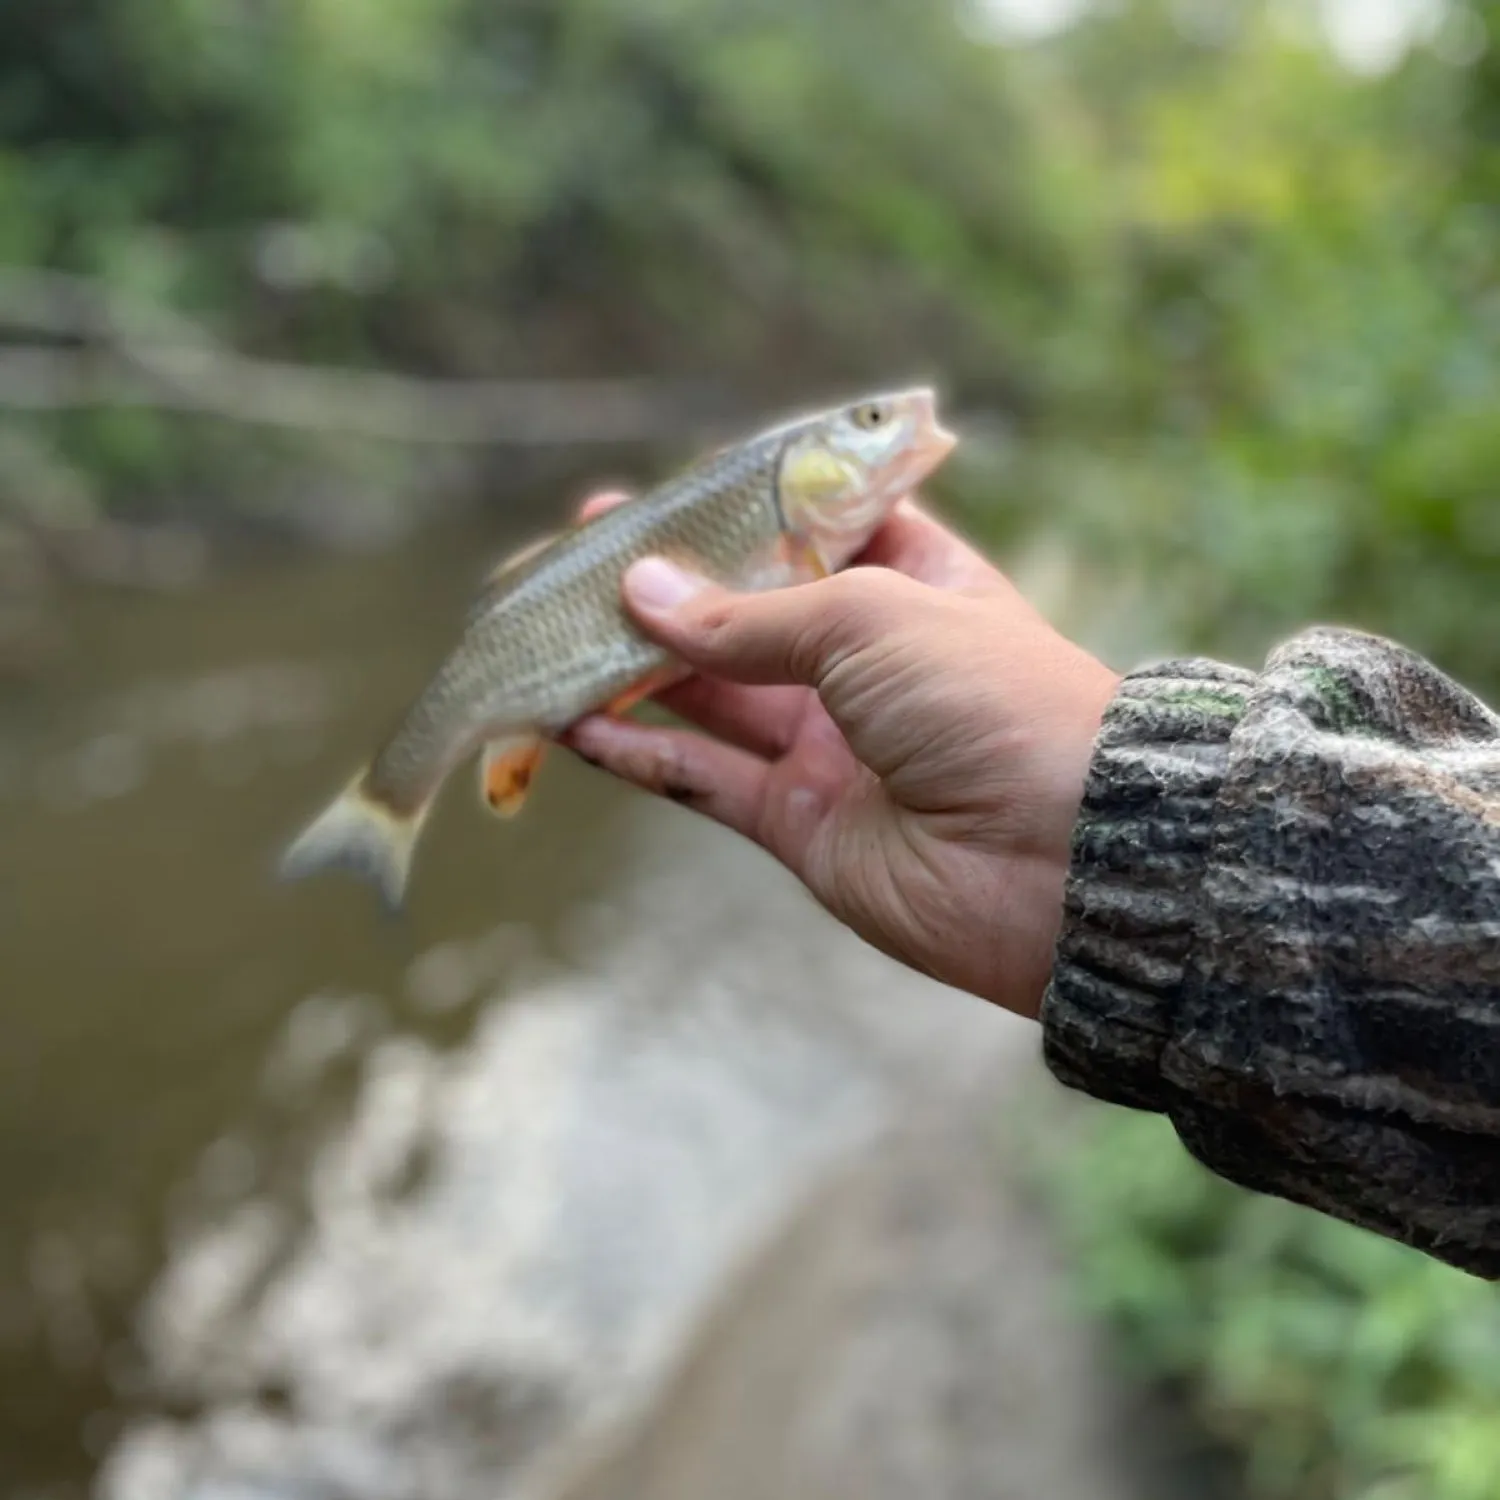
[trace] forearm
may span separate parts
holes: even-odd
[[[1047,1062],[1063,1081],[1109,1100],[1168,1113],[1189,1149],[1222,1175],[1371,1227],[1485,1276],[1500,1278],[1500,722],[1426,663],[1389,644],[1351,633],[1317,630],[1277,651],[1261,675],[1204,662],[1175,663],[1129,676],[1105,717],[1074,842],[1065,923],[1043,1015]]]

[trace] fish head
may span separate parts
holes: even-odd
[[[935,393],[927,387],[864,398],[808,419],[800,425],[783,452],[778,475],[778,499],[789,532],[813,540],[832,566],[841,566],[864,546],[899,500],[933,472],[954,448],[957,438],[938,421]]]

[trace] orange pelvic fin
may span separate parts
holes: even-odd
[[[668,664],[648,674],[605,705],[602,712],[611,717],[624,717],[633,708],[654,694],[682,680],[690,674],[688,669],[676,664]]]
[[[480,776],[481,794],[486,805],[497,817],[508,818],[515,816],[524,804],[546,751],[545,741],[537,736],[525,735],[492,742],[485,747],[481,762]]]

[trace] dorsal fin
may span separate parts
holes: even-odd
[[[499,588],[503,586],[517,570],[533,560],[566,533],[560,530],[542,536],[503,558],[493,566],[481,581],[470,610],[470,618],[475,617],[486,608]]]
[[[564,532],[556,531],[545,535],[527,544],[515,552],[500,560],[485,577],[482,586],[486,588],[498,581],[537,555],[561,536]]]

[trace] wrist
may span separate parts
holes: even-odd
[[[1103,714],[1071,839],[1059,936],[1041,1012],[1047,1064],[1063,1082],[1110,1101],[1145,1108],[1164,1109],[1168,1090],[1160,1075],[1160,1055],[1172,1033],[1198,930],[1202,878],[1211,850],[1216,806],[1233,736],[1256,680],[1252,673],[1205,662],[1174,662],[1126,676]]]

